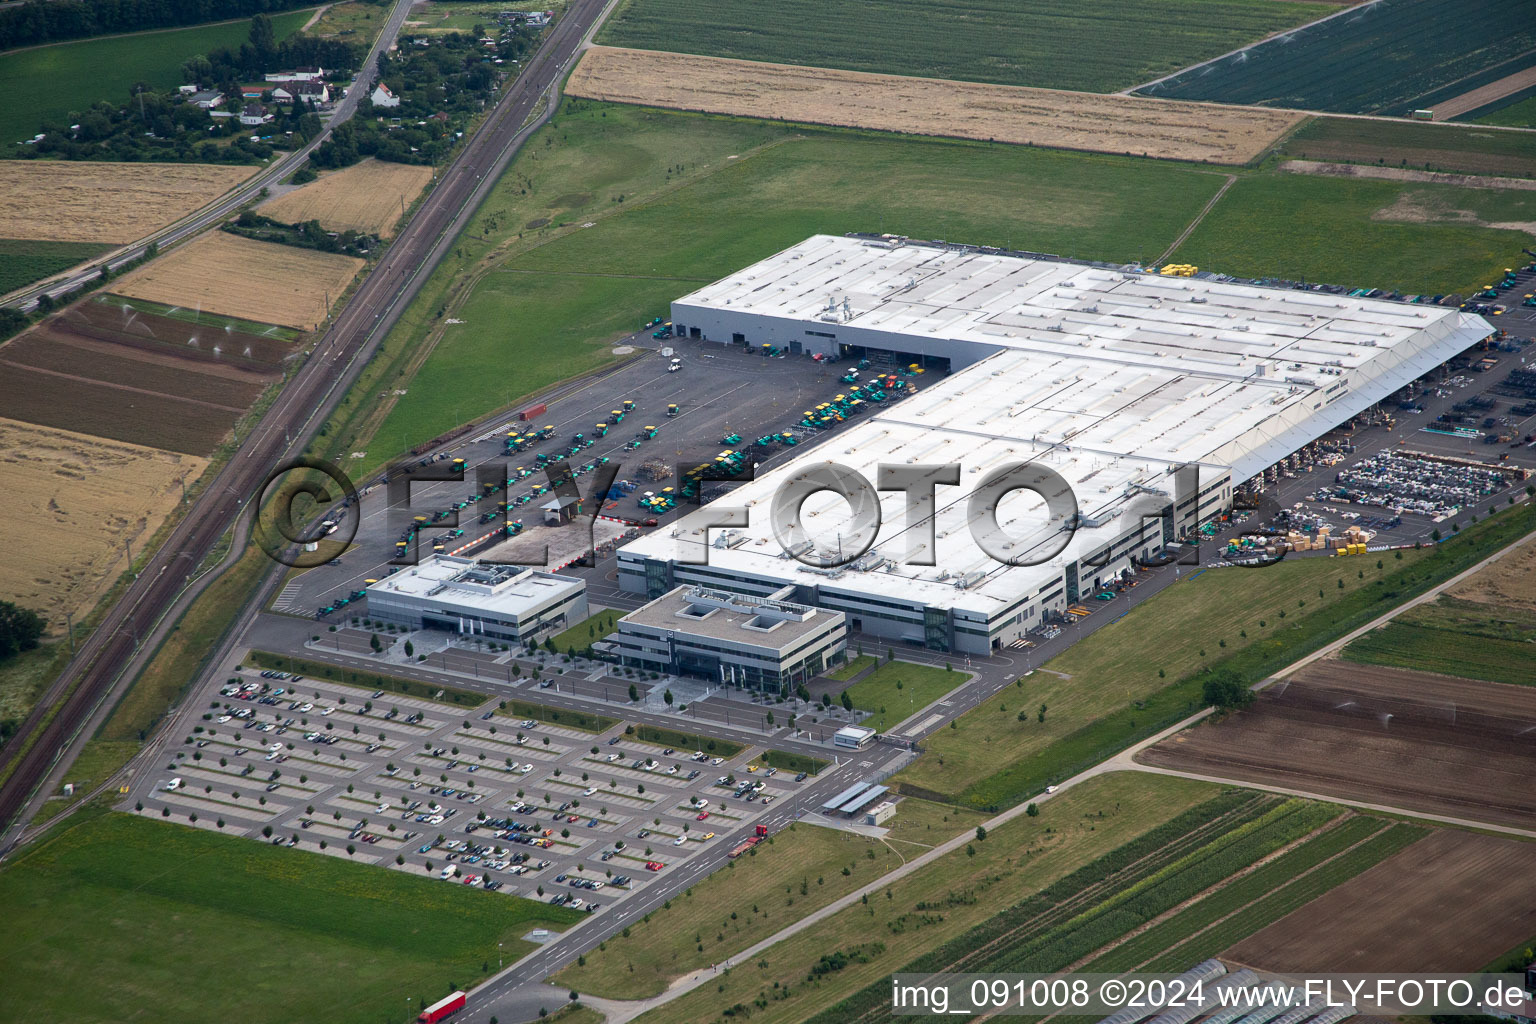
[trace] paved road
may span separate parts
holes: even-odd
[[[603,0],[576,0],[547,36],[540,49],[457,158],[312,351],[308,359],[229,462],[223,467],[84,643],[9,744],[0,749],[0,769],[16,758],[27,737],[39,734],[0,790],[0,821],[10,825],[0,837],[0,853],[7,851],[45,793],[40,786],[74,743],[84,742],[83,724],[142,663],[140,646],[177,602],[192,574],[256,493],[272,468],[302,449],[420,287],[526,137],[554,108],[553,86],[604,11]],[[543,116],[530,122],[542,103]]]
[[[275,184],[304,164],[314,149],[328,139],[333,128],[351,118],[360,102],[370,91],[379,55],[393,45],[415,0],[396,0],[395,5],[346,96],[340,100],[316,137],[301,148],[286,155],[210,205],[155,233],[97,260],[88,263],[65,277],[46,281],[41,284],[13,294],[7,305],[26,310],[35,308],[38,296],[44,293],[54,297],[62,295],[98,276],[103,265],[116,269],[143,255],[148,245],[154,243],[163,248],[194,236],[227,217],[234,211],[257,196],[261,189]],[[152,165],[146,165],[146,173],[153,174]]]

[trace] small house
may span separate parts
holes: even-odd
[[[394,108],[399,106],[401,101],[384,83],[379,82],[369,96],[373,106]]]
[[[246,104],[239,116],[239,123],[244,126],[254,127],[273,121],[273,116],[264,105],[257,103]]]
[[[188,95],[188,100],[204,110],[210,110],[220,105],[224,99],[222,92],[215,90],[199,90]]]

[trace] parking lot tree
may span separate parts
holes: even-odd
[[[628,689],[628,694],[631,702],[637,701],[640,698],[636,684],[631,683]]]
[[[853,711],[853,702],[846,690],[841,695],[841,703],[845,710],[849,711]],[[898,680],[898,690],[900,687],[900,683]]]
[[[170,817],[170,810],[167,806],[162,809],[162,817]]]
[[[637,794],[645,794],[645,788],[643,784],[637,784]]]
[[[403,865],[405,862],[403,855],[397,854],[396,861],[397,866]]]
[[[219,762],[221,767],[227,767],[228,761],[226,757],[221,757]]]
[[[644,851],[644,855],[648,858],[653,855],[653,851],[651,847],[647,847]]]
[[[372,633],[370,636],[370,646],[375,653],[381,652],[382,646],[380,639],[377,633]]]
[[[544,736],[542,741],[544,746],[550,746],[550,739],[548,736]]]
[[[590,748],[590,753],[595,755],[599,753],[599,747],[595,745]]]
[[[306,809],[306,813],[310,815],[314,814],[315,809],[313,805],[307,805]]]
[[[409,640],[406,640],[403,647],[405,655],[408,657],[414,656],[415,651],[413,643]]]
[[[553,776],[558,778],[562,775],[562,770],[558,767],[553,770]]]
[[[824,707],[831,708],[832,700],[830,693],[823,692],[821,699],[821,702]]]
[[[413,775],[417,777],[421,776],[421,771],[420,767],[413,768]]]
[[[520,731],[516,733],[516,739],[520,744],[525,738],[525,734]],[[426,745],[430,746],[430,743]]]
[[[563,828],[561,832],[562,838],[569,838],[570,832],[568,828]]]

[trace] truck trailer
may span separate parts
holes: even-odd
[[[464,991],[457,991],[423,1010],[417,1018],[418,1024],[435,1024],[446,1019],[466,1006],[467,996]]]

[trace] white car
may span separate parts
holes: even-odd
[[[520,772],[524,775],[533,771],[533,765],[530,763],[526,763],[521,766]]]
[[[376,809],[375,813],[386,813],[389,809],[389,803],[381,803]]]
[[[607,761],[610,763],[616,762],[620,759],[621,755],[616,753],[607,755]]]
[[[679,769],[677,765],[673,765],[667,769],[666,774],[671,775],[675,775],[678,773]]]
[[[680,836],[674,840],[672,845],[677,846],[683,846],[686,841],[686,837]]]
[[[597,792],[597,787],[588,787],[583,794],[585,797],[589,797],[593,795]]]
[[[440,878],[445,879],[450,879],[456,870],[456,866],[450,865],[441,870]]]
[[[268,749],[274,752],[282,750],[283,746],[282,742],[277,742],[270,745]]]
[[[230,721],[232,716],[227,714],[218,717],[217,721],[221,724],[226,723]]]
[[[711,764],[714,766],[718,766],[723,763],[724,759],[720,757],[716,757],[711,759]]]
[[[302,713],[306,713],[313,710],[314,706],[313,702],[304,702],[298,710]]]
[[[335,711],[335,707],[327,707],[321,711],[322,717],[329,716]]]

